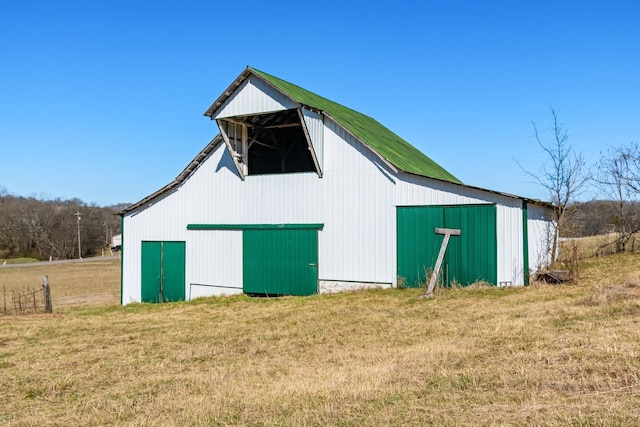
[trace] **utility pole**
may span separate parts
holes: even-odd
[[[82,262],[81,249],[81,242],[80,237],[81,239],[80,230],[80,226],[81,214],[78,210],[74,215],[78,216],[77,217],[77,224],[78,244],[78,250],[79,258]]]

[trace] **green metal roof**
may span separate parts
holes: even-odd
[[[374,150],[395,167],[406,172],[461,184],[461,181],[424,154],[374,119],[370,117],[320,96],[300,87],[258,70],[249,66],[249,70],[269,83],[294,100],[299,103],[327,113],[332,118],[364,143]]]

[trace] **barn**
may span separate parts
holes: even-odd
[[[122,211],[122,303],[187,300],[199,297],[243,293],[254,295],[306,295],[371,287],[420,286],[433,268],[443,237],[435,232],[435,227],[461,229],[461,235],[451,237],[439,278],[445,285],[454,283],[464,286],[481,280],[498,286],[527,284],[530,273],[549,261],[548,231],[554,217],[551,204],[463,184],[456,177],[374,119],[262,71],[247,67],[204,113],[216,125],[217,134],[171,183]]]

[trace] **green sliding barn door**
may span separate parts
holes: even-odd
[[[434,268],[443,236],[434,235],[435,227],[444,227],[444,208],[439,206],[427,207],[417,206],[397,208],[397,264],[398,276],[403,278],[405,287],[418,287],[426,282],[426,274]]]
[[[175,241],[144,241],[142,245],[142,255],[141,302],[164,302],[185,300],[185,242]]]
[[[448,286],[455,281],[459,285],[466,286],[482,280],[497,285],[497,248],[496,209],[495,205],[473,205],[469,206],[459,205],[444,208],[444,220],[446,228],[462,229],[462,235],[450,238],[446,259],[445,282]]]
[[[454,283],[464,286],[480,281],[485,281],[493,284],[497,284],[497,256],[496,205],[456,205],[454,206],[430,206],[398,207],[397,212],[397,262],[398,276],[403,278],[406,286],[417,287],[426,282],[426,273],[433,270],[444,236],[435,234],[435,228],[461,229],[461,235],[450,238],[441,271],[441,282],[447,286]]]
[[[309,295],[317,293],[318,287],[318,248],[317,229],[244,229],[243,234],[243,291],[248,294],[285,295]]]

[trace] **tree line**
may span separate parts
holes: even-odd
[[[601,199],[574,202],[569,206],[570,216],[570,222],[563,232],[563,237],[582,237],[616,233],[625,233],[629,230],[632,231],[636,228],[632,224],[640,225],[640,202],[636,201],[626,201],[622,209],[617,201]]]
[[[120,232],[120,218],[115,214],[127,204],[114,205],[105,207],[89,205],[76,198],[67,200],[58,199],[50,200],[42,200],[31,197],[12,196],[4,189],[0,189],[0,258],[30,257],[42,260],[49,259],[67,259],[92,256],[101,252],[101,250],[110,247],[112,236]]]

